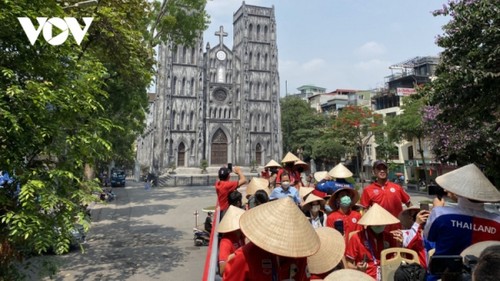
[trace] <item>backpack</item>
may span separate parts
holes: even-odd
[[[426,280],[426,271],[421,265],[417,263],[413,263],[409,264],[405,262],[403,262],[397,269],[394,275],[394,281],[422,281]]]

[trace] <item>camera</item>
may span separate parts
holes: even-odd
[[[232,172],[233,170],[232,171],[233,166],[232,163],[228,163],[227,166],[228,170]]]
[[[459,255],[438,255],[430,257],[429,268],[429,272],[434,275],[445,276],[453,276],[456,278],[453,280],[463,280],[461,281],[471,280],[471,274],[475,267],[478,261],[478,257],[471,255],[467,255],[463,258]],[[447,281],[452,279],[446,278]]]

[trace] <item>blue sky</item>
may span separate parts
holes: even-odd
[[[285,96],[285,80],[287,85],[288,93],[295,93],[300,86],[310,84],[323,87],[330,91],[337,89],[370,89],[384,86],[384,78],[392,73],[389,66],[417,56],[438,55],[441,50],[435,43],[436,36],[443,33],[441,28],[449,19],[442,17],[434,17],[431,12],[441,8],[445,0],[290,0],[248,0],[245,4],[269,7],[274,5],[277,24],[277,41],[281,91],[281,95]],[[229,35],[223,42],[232,49],[232,26],[233,14],[241,5],[243,1],[233,0],[209,0],[206,7],[211,23],[205,33],[204,40],[214,46],[218,43],[218,39],[214,34],[222,24]]]

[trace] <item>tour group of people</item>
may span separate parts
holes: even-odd
[[[392,256],[382,257],[382,250],[404,248],[412,250],[419,262],[414,272],[396,271],[395,280],[461,280],[462,272],[435,272],[438,257],[461,255],[474,246],[479,259],[471,280],[496,280],[500,270],[500,252],[486,249],[481,256],[477,249],[481,245],[500,248],[500,214],[484,210],[484,202],[500,202],[500,193],[476,165],[470,164],[437,177],[436,181],[457,204],[447,206],[445,200],[437,200],[430,211],[413,206],[410,197],[402,186],[388,180],[389,173],[387,162],[375,161],[372,168],[374,180],[361,190],[357,189],[352,179],[353,173],[341,163],[331,170],[317,172],[303,179],[302,174],[308,170],[308,165],[290,152],[278,163],[272,159],[265,167],[267,172],[248,181],[239,166],[230,170],[223,166],[219,171],[219,180],[215,184],[221,216],[217,230],[219,234],[218,262],[220,275],[224,281],[249,280],[263,281],[298,280],[383,280],[382,260]],[[235,173],[239,178],[233,182],[230,178],[230,173]],[[245,185],[247,190],[241,192],[237,189]]]

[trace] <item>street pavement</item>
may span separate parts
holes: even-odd
[[[169,187],[158,187],[146,192],[142,184],[129,181],[126,188],[113,188],[114,192],[117,196],[115,200],[106,204],[97,204],[92,207],[92,224],[83,253],[77,250],[63,256],[46,256],[41,259],[49,259],[59,264],[59,270],[53,279],[46,278],[42,280],[74,281],[93,280],[128,280],[132,281],[163,280],[196,281],[201,280],[207,250],[206,246],[194,247],[192,230],[195,225],[194,211],[199,211],[198,226],[204,222],[206,214],[201,211],[204,207],[216,205],[216,194],[213,186]],[[418,193],[410,193],[414,206],[424,200],[433,200],[429,195]],[[31,280],[40,279],[32,276]],[[245,188],[239,189],[244,193]]]
[[[201,280],[207,248],[194,246],[193,235],[193,228],[195,224],[194,211],[200,212],[198,224],[202,224],[207,216],[201,211],[204,207],[216,205],[216,194],[213,187],[158,187],[146,192],[142,184],[129,181],[126,188],[112,188],[117,199],[106,204],[98,204],[92,207],[92,226],[88,235],[84,254],[76,250],[66,255],[50,257],[60,265],[60,270],[53,279],[46,278],[45,280],[84,281],[85,280],[138,280],[142,281],[153,280]]]

